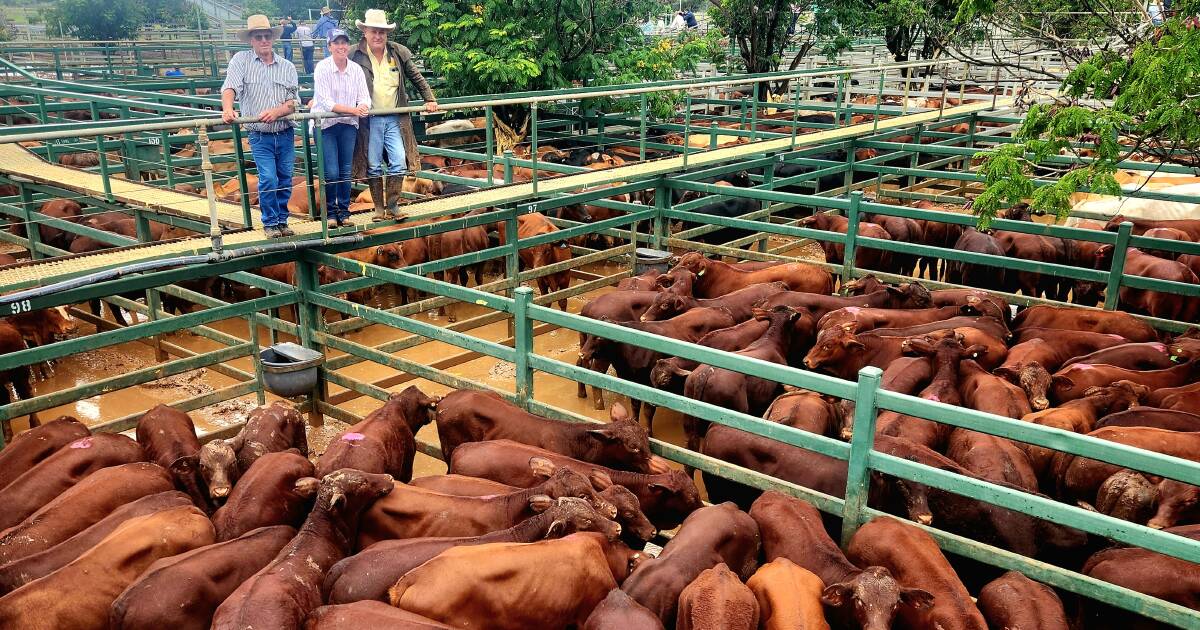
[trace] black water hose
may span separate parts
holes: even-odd
[[[282,242],[200,255],[194,255],[136,263],[125,267],[102,271],[47,285],[28,289],[0,296],[0,307],[26,300],[37,298],[123,277],[128,275],[187,265],[218,263],[249,256],[288,250],[296,251],[322,245],[342,245],[360,242],[364,239],[361,233],[336,237],[327,240],[315,239]]]

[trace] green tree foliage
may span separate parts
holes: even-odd
[[[838,33],[832,4],[812,1],[770,0],[711,0],[710,21],[735,41],[745,70],[751,74],[778,71],[784,63],[784,51],[791,43],[796,51],[787,65],[787,69],[795,69],[806,55],[823,39],[835,39],[835,44],[828,52],[845,45],[848,40],[833,37]],[[796,32],[790,37],[788,31],[797,15]],[[776,87],[776,92],[786,91],[785,83]],[[765,90],[767,84],[760,84],[760,89]]]
[[[975,200],[974,208],[985,224],[1001,206],[1030,198],[1032,207],[1064,217],[1070,209],[1070,194],[1083,190],[1106,194],[1118,194],[1120,190],[1113,177],[1119,162],[1133,157],[1200,168],[1200,20],[1193,15],[1200,4],[1195,0],[1175,3],[1180,12],[1158,28],[1148,28],[1122,33],[1129,46],[1109,43],[1106,48],[1085,58],[1064,79],[1059,92],[1032,106],[1016,138],[1019,142],[980,155],[988,189]],[[1066,167],[1057,181],[1035,188],[1031,176],[1055,155],[1080,155],[1085,149],[1090,161]],[[1090,18],[1100,22],[1111,16],[1096,14]]]
[[[142,22],[174,27],[196,28],[199,20],[199,28],[207,28],[208,24],[207,18],[197,6],[185,0],[148,0],[142,4],[143,11]]]
[[[110,40],[127,39],[133,37],[143,22],[143,3],[139,0],[58,0],[45,12],[47,24],[53,27],[61,27],[65,34],[74,36],[82,40]]]
[[[958,13],[961,0],[840,0],[833,5],[837,22],[844,33],[877,33],[882,35],[889,50],[897,62],[908,61],[915,50],[919,59],[930,59],[953,38],[977,38],[980,33],[969,29],[955,29],[954,19]]]
[[[251,15],[260,14],[270,17],[277,17],[283,15],[282,11],[274,1],[270,0],[246,0],[243,5],[243,18],[247,17]]]

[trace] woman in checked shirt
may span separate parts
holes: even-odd
[[[358,64],[348,62],[349,40],[344,30],[334,29],[329,33],[328,40],[331,55],[318,63],[314,71],[314,96],[312,111],[346,114],[342,117],[321,119],[325,184],[325,199],[329,221],[339,227],[351,225],[349,214],[351,183],[351,168],[360,117],[366,117],[371,106],[371,96],[362,69]]]

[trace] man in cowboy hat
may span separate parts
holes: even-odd
[[[222,119],[230,124],[239,116],[233,105],[236,98],[242,117],[258,120],[245,126],[249,133],[249,142],[258,177],[259,202],[264,230],[269,238],[291,236],[295,233],[287,227],[288,211],[294,162],[294,122],[285,118],[294,112],[298,93],[298,79],[295,67],[291,62],[273,53],[273,43],[281,35],[282,27],[272,27],[267,16],[259,14],[248,17],[246,29],[238,31],[238,39],[252,45],[251,50],[240,51],[231,58],[222,88]]]
[[[353,178],[360,179],[366,175],[375,209],[375,220],[387,219],[389,213],[396,218],[404,218],[397,205],[402,196],[403,177],[406,172],[420,170],[420,160],[409,114],[370,115],[359,127],[353,166]],[[395,24],[387,22],[385,11],[370,8],[356,25],[364,36],[349,58],[361,66],[371,91],[373,109],[404,107],[408,105],[404,84],[405,76],[416,86],[425,102],[425,110],[431,113],[437,111],[436,97],[412,59],[412,52],[401,44],[387,40]],[[387,161],[386,182],[383,178],[385,156]]]
[[[328,51],[326,44],[329,35],[333,29],[337,28],[338,22],[337,18],[333,16],[330,6],[324,6],[320,11],[321,17],[312,28],[312,34],[318,45],[322,50],[324,55],[328,56]]]

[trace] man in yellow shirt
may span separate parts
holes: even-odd
[[[397,209],[402,193],[403,177],[408,170],[419,170],[420,164],[409,114],[372,114],[360,128],[353,169],[355,178],[367,177],[375,209],[374,220],[385,220],[390,215],[398,219],[405,216]],[[437,112],[436,97],[413,61],[411,51],[402,45],[386,40],[396,24],[387,22],[385,12],[377,9],[366,10],[365,20],[356,20],[356,25],[363,34],[363,38],[351,55],[351,59],[362,67],[372,95],[372,110],[402,107],[409,105],[402,80],[407,77],[422,94],[427,112]]]

